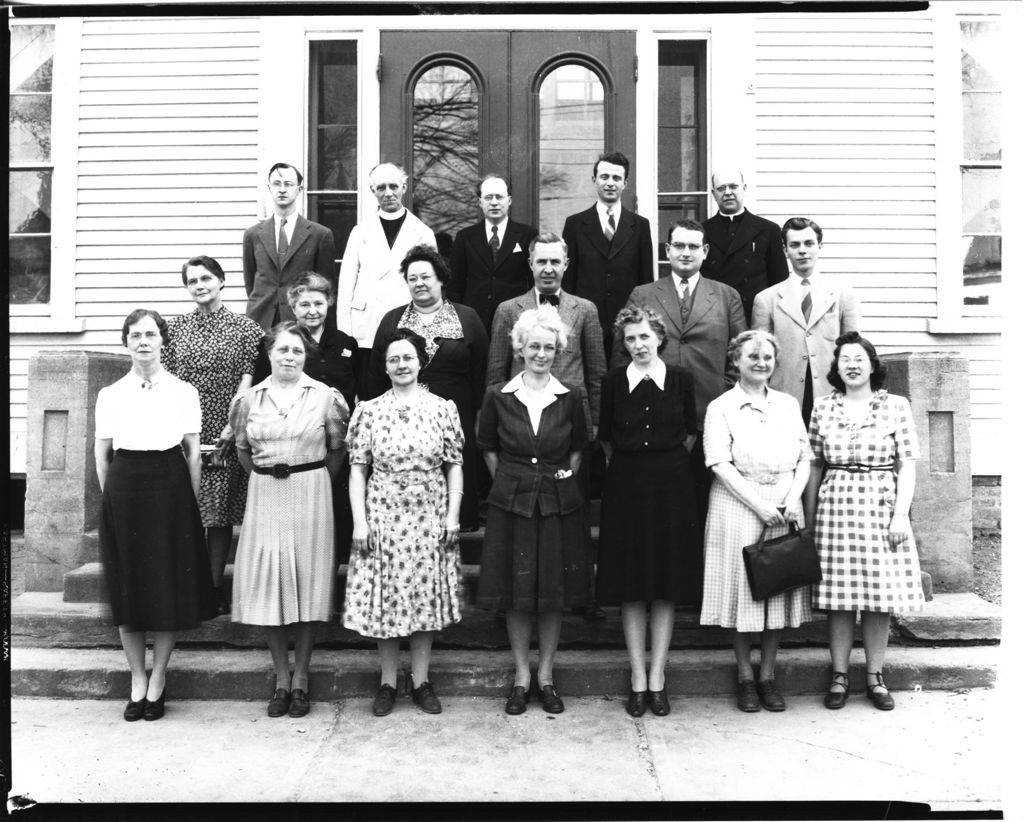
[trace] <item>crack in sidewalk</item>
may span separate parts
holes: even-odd
[[[659,800],[664,800],[664,795],[651,750],[646,728],[642,719],[636,718],[633,721],[636,738],[636,753],[644,770],[654,784],[655,793]]]

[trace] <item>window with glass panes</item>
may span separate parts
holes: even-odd
[[[54,38],[54,25],[12,25],[10,36],[9,135],[9,305],[28,306],[46,306],[51,298],[51,218],[53,176],[52,141]]]
[[[704,41],[661,40],[659,46],[658,104],[657,108],[658,218],[656,243],[659,257],[659,276],[667,275],[669,268],[664,249],[664,241],[669,224],[681,219],[706,220],[708,199],[706,129],[706,45]]]
[[[999,22],[980,20],[960,22],[961,50],[962,139],[961,181],[962,185],[962,258],[965,314],[989,314],[996,310],[1001,284],[1001,194],[1002,160],[1000,124],[1001,118],[1000,35]]]
[[[357,222],[358,154],[357,92],[357,43],[351,39],[311,42],[310,142],[306,184],[307,196],[307,213],[310,219],[331,228],[339,257],[343,253],[351,230]]]

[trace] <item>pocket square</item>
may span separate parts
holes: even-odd
[[[519,242],[516,242],[516,243],[512,251],[512,253],[521,253],[524,251],[523,250]]]

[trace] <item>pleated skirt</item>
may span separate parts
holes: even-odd
[[[177,631],[197,628],[201,622],[218,615],[201,515],[191,486],[187,463],[179,447],[163,451],[116,451],[105,482],[99,530],[101,553],[114,624],[132,631]]]

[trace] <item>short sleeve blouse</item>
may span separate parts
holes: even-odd
[[[816,400],[809,429],[810,443],[815,459],[834,465],[846,465],[857,464],[875,466],[891,464],[897,458],[901,460],[919,460],[919,446],[911,409],[907,399],[880,389],[872,397],[868,413],[860,424],[853,423],[845,413],[845,394],[835,391]]]
[[[167,450],[180,444],[186,434],[198,434],[201,429],[201,410],[198,392],[193,386],[177,378],[163,369],[151,380],[145,381],[132,371],[113,384],[100,390],[96,404],[96,439],[112,439],[113,449],[142,450]]]

